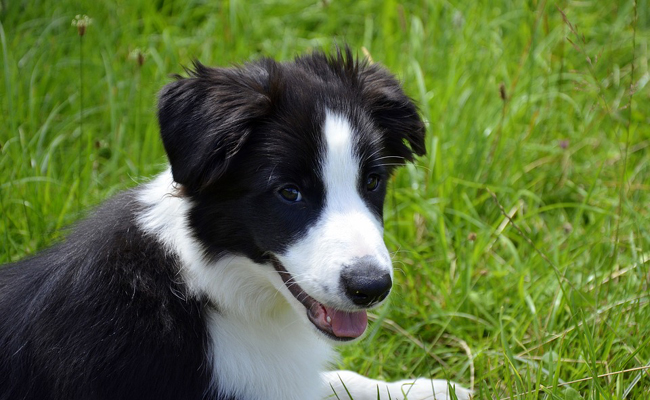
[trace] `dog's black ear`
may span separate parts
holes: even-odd
[[[270,112],[273,94],[276,89],[272,87],[278,80],[273,77],[278,73],[276,64],[271,60],[263,60],[254,64],[233,68],[209,68],[195,61],[193,70],[188,70],[189,78],[180,78],[165,86],[160,93],[159,98],[158,115],[162,140],[171,165],[173,177],[175,181],[191,189],[201,190],[212,183],[224,174],[231,160],[244,145],[256,122]]]
[[[405,94],[399,82],[393,75],[377,64],[362,66],[359,72],[363,95],[365,102],[369,107],[372,118],[379,128],[383,130],[385,139],[384,144],[391,155],[401,158],[395,161],[399,164],[408,161],[413,161],[414,154],[421,156],[426,153],[425,140],[425,125],[414,102]]]

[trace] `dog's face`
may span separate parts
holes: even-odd
[[[188,223],[208,258],[216,259],[231,254],[245,256],[260,264],[260,268],[274,268],[284,283],[282,294],[320,332],[330,339],[342,341],[357,338],[364,332],[367,322],[365,310],[382,302],[390,292],[393,274],[390,257],[383,241],[382,209],[388,181],[393,168],[424,153],[424,126],[415,107],[392,76],[378,66],[355,62],[348,52],[331,57],[318,53],[281,64],[268,59],[232,69],[211,69],[198,64],[188,77],[169,84],[161,93],[159,115],[162,138],[171,163],[174,180],[182,185],[182,193],[193,203]]]

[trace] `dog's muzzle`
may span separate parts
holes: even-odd
[[[308,320],[322,333],[335,341],[349,341],[360,337],[365,331],[367,327],[367,312],[363,310],[347,311],[334,308],[319,302],[303,290],[277,258],[272,255],[268,257],[289,291],[306,309]],[[345,268],[341,276],[341,282],[347,296],[355,305],[365,308],[369,308],[385,299],[389,293],[392,283],[389,273],[381,273],[366,260],[362,258],[359,263]]]

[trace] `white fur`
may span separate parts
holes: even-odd
[[[327,112],[324,126],[324,134],[326,141],[326,152],[322,165],[321,175],[324,182],[326,195],[325,206],[319,219],[303,238],[278,257],[300,286],[312,297],[322,303],[341,309],[353,309],[353,305],[340,288],[340,280],[342,267],[351,265],[355,259],[363,257],[372,257],[377,265],[392,276],[393,272],[390,257],[383,239],[383,227],[377,216],[370,211],[358,192],[359,160],[354,151],[353,132],[350,123],[340,115]]]

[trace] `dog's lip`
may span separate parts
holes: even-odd
[[[306,309],[308,318],[313,325],[323,334],[333,340],[340,341],[350,341],[359,337],[364,333],[367,326],[367,314],[365,310],[349,312],[335,309],[319,302],[304,291],[297,283],[278,258],[270,254],[269,258],[289,291]]]

